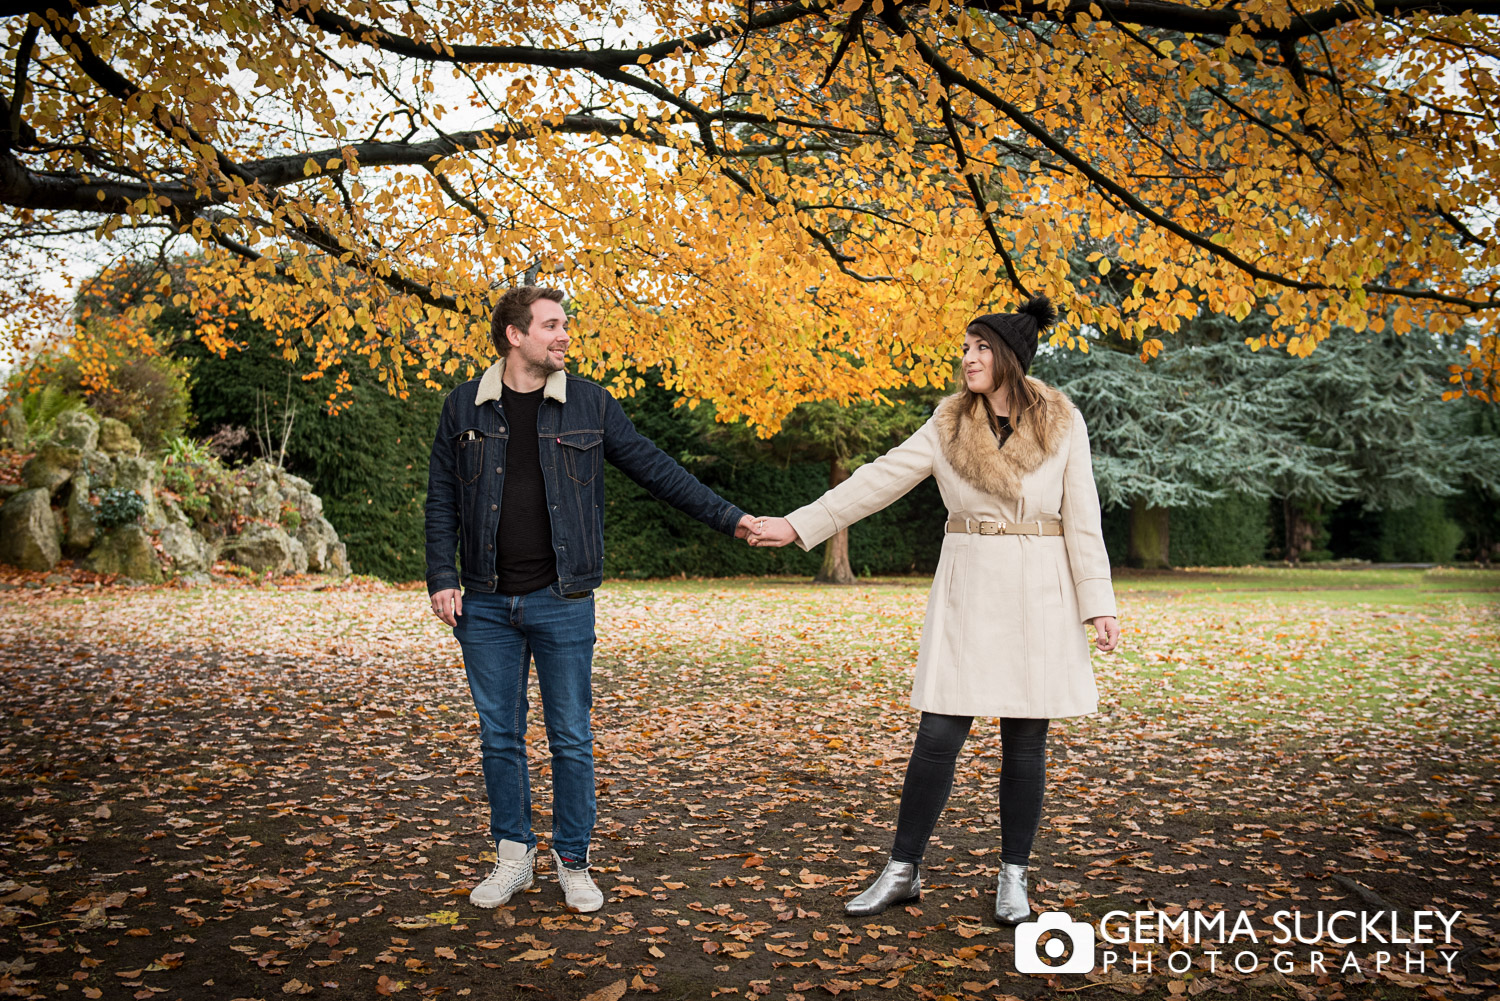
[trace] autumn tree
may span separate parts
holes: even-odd
[[[499,288],[531,270],[569,288],[580,307],[580,368],[631,388],[644,370],[660,370],[667,385],[771,431],[801,401],[857,401],[899,385],[945,383],[953,332],[968,317],[1044,290],[1067,307],[1059,344],[1088,329],[1138,344],[1147,354],[1203,313],[1245,317],[1256,302],[1276,301],[1268,342],[1305,355],[1335,327],[1473,332],[1449,391],[1495,396],[1500,275],[1492,194],[1499,186],[1494,103],[1500,0],[1186,2],[1110,0],[797,0],[767,3],[646,0],[626,13],[591,0],[563,7],[538,0],[392,5],[366,0],[23,0],[4,8],[6,84],[0,97],[0,233],[9,321],[45,307],[36,276],[80,237],[97,237],[104,255],[195,245],[203,255],[191,291],[163,277],[134,320],[172,304],[196,310],[209,349],[225,334],[218,309],[223,296],[250,300],[253,316],[326,369],[368,364],[394,387],[471,366],[485,355],[483,320]],[[1098,273],[1076,273],[1069,258],[1082,254]]]
[[[778,432],[767,441],[752,437],[741,428],[703,427],[707,440],[722,443],[747,456],[785,466],[799,461],[827,464],[829,489],[843,482],[860,465],[875,458],[919,429],[932,413],[939,395],[931,391],[908,392],[896,399],[860,401],[842,407],[822,400],[799,405],[784,420]],[[849,555],[849,528],[839,529],[824,545],[821,565],[814,579],[816,583],[845,584],[857,583]],[[787,511],[803,502],[800,498],[787,506]]]

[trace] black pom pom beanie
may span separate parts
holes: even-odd
[[[1040,332],[1054,323],[1057,317],[1057,309],[1045,295],[1038,295],[1029,300],[1016,313],[996,313],[983,315],[975,318],[969,323],[983,325],[995,333],[1015,354],[1021,363],[1023,370],[1028,372],[1038,347]]]

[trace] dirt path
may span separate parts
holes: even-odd
[[[726,687],[712,659],[677,668],[683,684],[643,698],[643,678],[663,665],[601,657],[596,715],[600,817],[594,866],[609,903],[595,916],[568,915],[550,870],[518,903],[491,913],[469,907],[465,894],[485,866],[483,791],[463,675],[431,663],[112,647],[9,633],[0,660],[8,691],[0,737],[0,899],[0,990],[19,996],[171,998],[437,996],[557,998],[653,993],[665,998],[747,997],[1032,998],[1092,983],[1083,977],[1017,973],[1014,932],[988,921],[999,842],[994,796],[999,734],[982,729],[971,742],[928,866],[922,902],[865,920],[845,919],[840,905],[885,862],[911,714],[878,678],[842,704],[790,669]],[[1425,975],[1373,970],[1378,946],[1352,946],[1363,972],[1339,971],[1344,952],[1324,949],[1329,976],[1300,967],[1287,977],[1270,969],[1271,947],[1258,944],[1259,970],[1244,975],[1188,946],[1192,976],[1164,970],[1165,945],[1149,973],[1131,974],[1128,959],[1094,978],[1090,996],[1222,993],[1242,997],[1455,997],[1493,992],[1494,943],[1484,919],[1496,907],[1493,764],[1454,748],[1349,732],[1299,740],[1172,728],[1119,715],[1092,728],[1060,726],[1053,743],[1047,818],[1036,848],[1032,901],[1090,921],[1112,910],[1245,911],[1264,937],[1277,910],[1377,909],[1463,911],[1452,975],[1429,948]],[[543,745],[532,746],[538,830],[546,837],[550,796]]]

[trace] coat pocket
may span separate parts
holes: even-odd
[[[474,482],[480,475],[484,467],[484,457],[486,438],[482,431],[471,428],[460,432],[455,439],[455,464],[459,481],[466,485]]]
[[[1060,606],[1065,622],[1069,623],[1078,617],[1078,609],[1076,591],[1068,558],[1065,551],[1060,557],[1055,557],[1053,561],[1056,569],[1057,593]]]
[[[602,464],[602,433],[597,431],[565,432],[556,439],[561,447],[565,472],[576,483],[583,485],[591,483],[600,473]]]

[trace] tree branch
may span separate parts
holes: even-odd
[[[1447,16],[1469,13],[1491,16],[1500,14],[1500,0],[1362,0],[1342,3],[1302,16],[1297,24],[1281,28],[1261,22],[1233,6],[1205,8],[1162,0],[1070,0],[1061,6],[1047,0],[969,0],[966,6],[1025,22],[1036,18],[1045,22],[1067,22],[1082,14],[1098,19],[1188,33],[1225,37],[1236,28],[1258,40],[1298,39],[1376,14],[1383,20],[1399,20],[1421,12]]]
[[[433,62],[500,64],[509,63],[550,68],[600,71],[653,62],[684,52],[704,49],[730,37],[777,27],[813,15],[821,15],[834,5],[826,0],[805,0],[679,38],[632,49],[555,50],[526,46],[450,45],[439,42],[420,42],[374,25],[363,24],[321,7],[315,9],[303,0],[277,0],[277,7],[287,15],[304,21],[330,33],[398,55]]]
[[[958,162],[959,171],[964,175],[970,195],[983,221],[985,230],[1002,261],[1012,285],[1028,299],[1033,296],[1022,281],[995,225],[986,200],[972,172],[968,168],[969,159],[962,143],[946,88],[940,105],[945,125],[951,138]]]
[[[1044,146],[1077,170],[1095,187],[1113,196],[1136,213],[1157,226],[1255,278],[1302,291],[1336,291],[1335,286],[1293,278],[1263,269],[1228,249],[1168,218],[1144,202],[1127,188],[1092,165],[1055,137],[1019,108],[980,82],[958,72],[917,33],[912,32],[896,10],[888,8],[881,16],[895,32],[912,39],[913,47],[946,86],[959,86],[994,107]],[[1474,300],[1423,288],[1399,288],[1378,284],[1364,284],[1363,288],[1368,292],[1437,301],[1478,311],[1500,307],[1500,299]]]
[[[31,24],[24,33],[18,48],[14,70],[12,94],[7,105],[4,97],[0,95],[0,115],[4,116],[3,128],[0,128],[0,144],[9,149],[19,145],[30,146],[36,143],[35,131],[22,119],[22,109],[26,101],[31,56],[40,32],[39,25]]]

